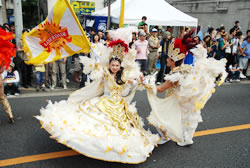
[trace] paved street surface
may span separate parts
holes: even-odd
[[[249,127],[250,121],[250,83],[244,83],[242,84],[226,84],[218,88],[213,96],[202,111],[202,114],[204,122],[199,124],[197,131],[216,129],[223,128],[224,133],[215,133],[213,132],[209,135],[198,136],[194,138],[194,144],[189,147],[179,147],[173,142],[169,142],[156,148],[146,162],[136,165],[129,165],[117,163],[112,163],[96,160],[78,154],[63,145],[59,144],[54,140],[49,138],[49,134],[45,130],[41,129],[40,123],[32,116],[39,115],[39,109],[47,104],[48,99],[55,101],[66,99],[69,92],[53,92],[39,93],[39,97],[32,93],[15,98],[11,98],[10,100],[16,120],[16,124],[12,125],[8,123],[7,116],[3,111],[2,107],[0,107],[0,167],[6,167],[2,165],[10,165],[11,168],[78,168],[82,167],[87,168],[156,168],[175,167],[179,168],[184,167],[191,168],[195,167],[200,168],[212,168],[216,167],[221,168],[225,167],[236,168],[250,168],[250,131]],[[146,96],[146,92],[137,92],[135,98],[140,116],[144,118],[146,128],[150,128],[152,132],[157,133],[153,127],[149,127],[145,118],[149,115],[150,109]],[[231,131],[236,127],[241,130]],[[16,164],[21,162],[25,161],[28,163]],[[70,153],[69,156],[65,157],[67,153]],[[29,156],[22,158],[18,157]]]

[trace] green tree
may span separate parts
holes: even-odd
[[[23,24],[25,28],[29,28],[34,27],[40,23],[40,21],[38,15],[38,11],[39,7],[38,4],[39,0],[22,0],[22,4],[23,20]]]

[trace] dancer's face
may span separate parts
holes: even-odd
[[[172,59],[168,58],[167,59],[167,66],[170,67],[174,65],[175,65],[175,63]]]
[[[120,61],[114,60],[112,60],[109,65],[109,68],[113,74],[115,74],[119,71],[121,67],[119,66],[121,66],[119,62]]]

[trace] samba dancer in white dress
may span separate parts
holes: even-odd
[[[132,86],[138,84],[135,79],[139,81],[140,71],[135,59],[136,52],[133,50],[128,50],[128,45],[119,39],[110,43],[108,47],[103,46],[99,47],[95,47],[91,58],[83,57],[81,61],[84,65],[84,74],[90,73],[90,77],[93,81],[81,89],[71,94],[68,100],[63,100],[55,103],[49,102],[46,108],[41,109],[41,115],[36,117],[41,123],[44,129],[50,133],[52,138],[84,155],[89,157],[107,161],[127,163],[137,163],[144,162],[150,154],[159,140],[159,136],[153,134],[149,131],[144,130],[142,121],[138,115],[134,104],[130,103],[134,95],[135,91]],[[99,55],[100,60],[96,61],[96,55]]]
[[[225,71],[225,66],[226,60],[224,59],[219,61],[212,58],[207,58],[207,51],[201,45],[197,45],[194,49],[191,50],[195,59],[194,66],[186,65],[182,63],[185,56],[179,49],[174,48],[173,42],[169,47],[169,58],[167,58],[168,64],[172,71],[164,78],[166,82],[156,88],[155,83],[155,79],[152,77],[147,77],[148,97],[152,110],[148,119],[151,124],[155,126],[162,137],[161,143],[167,142],[170,139],[177,142],[178,146],[184,146],[194,144],[192,139],[199,122],[202,122],[201,111],[200,111],[215,91],[214,87],[216,86],[216,77],[221,76],[221,80],[218,84],[220,85],[224,80],[227,74]],[[155,93],[166,91],[166,97],[162,99],[157,97]]]

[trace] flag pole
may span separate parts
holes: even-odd
[[[110,19],[111,21],[110,17],[111,18],[110,14],[111,16],[110,11],[111,13],[111,4],[110,0],[108,0],[108,15],[107,26],[107,30],[110,30]]]
[[[125,3],[125,0],[121,0],[121,4],[120,17],[120,23],[119,27],[122,28],[123,27],[124,19]]]

